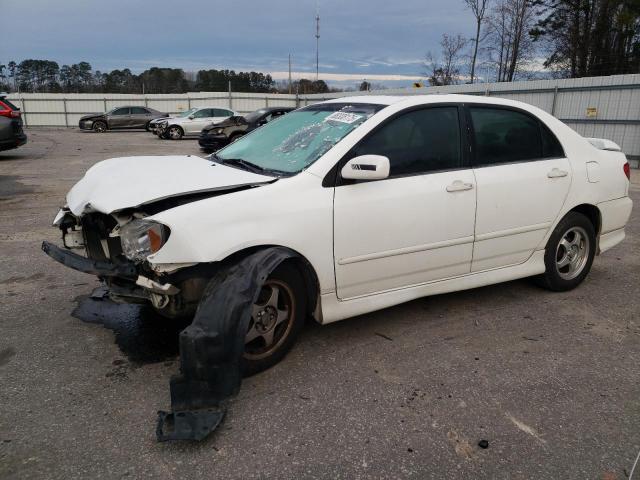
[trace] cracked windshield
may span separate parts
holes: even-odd
[[[243,167],[251,166],[255,170],[281,175],[290,175],[300,172],[318,159],[339,141],[382,108],[382,106],[370,104],[340,104],[336,103],[310,106],[291,113],[259,129],[254,133],[238,140],[217,153],[213,158],[217,162]]]

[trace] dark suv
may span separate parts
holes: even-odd
[[[144,128],[149,130],[149,122],[160,117],[168,117],[168,113],[162,113],[151,108],[138,106],[124,106],[115,108],[108,112],[99,114],[91,114],[81,117],[79,124],[79,128],[85,130],[93,130],[97,132],[103,132],[110,129],[135,129]]]
[[[20,110],[7,99],[5,93],[0,93],[0,151],[16,148],[26,143],[27,137],[23,130],[23,125]]]
[[[207,152],[212,152],[234,141],[241,136],[295,109],[291,107],[271,107],[257,110],[244,116],[233,116],[221,122],[210,125],[204,128],[201,132],[199,139],[199,144],[202,149]]]

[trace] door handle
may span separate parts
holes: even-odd
[[[568,174],[568,172],[557,168],[553,168],[552,170],[548,172],[547,177],[550,178],[557,178],[566,177]]]
[[[454,182],[446,187],[446,191],[451,193],[454,192],[464,191],[473,189],[473,184],[471,183],[466,183],[459,180],[455,180]]]

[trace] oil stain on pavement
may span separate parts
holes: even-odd
[[[88,323],[99,324],[113,331],[115,335],[115,343],[132,364],[137,365],[156,363],[175,358],[179,353],[179,333],[191,322],[187,321],[166,319],[160,316],[150,308],[144,305],[118,304],[106,298],[97,298],[93,296],[79,296],[77,300],[77,306],[72,313],[74,317]]]

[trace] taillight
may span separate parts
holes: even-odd
[[[20,111],[18,110],[14,110],[8,106],[8,105],[1,101],[0,102],[0,116],[2,116],[10,118],[16,118],[20,117]]]
[[[624,164],[623,169],[624,173],[629,181],[630,181],[630,175],[631,177],[630,170],[630,165],[628,162]]]

